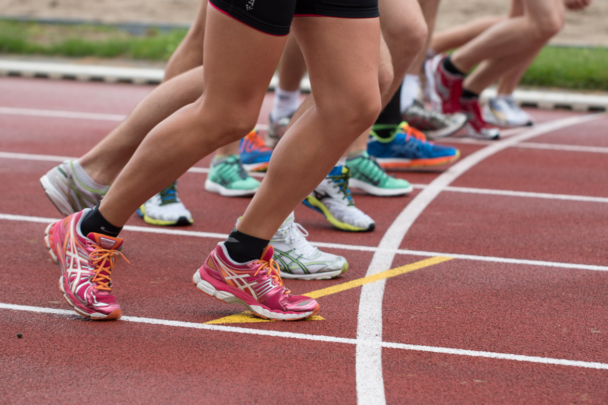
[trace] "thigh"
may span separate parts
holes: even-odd
[[[209,100],[206,107],[211,109],[224,108],[231,106],[233,110],[250,103],[261,105],[269,84],[277,65],[286,41],[287,36],[276,36],[261,32],[225,14],[213,7],[209,7],[207,11],[206,29],[204,47],[204,56],[205,64],[204,71],[205,93],[202,100]]]
[[[305,58],[317,107],[324,108],[326,103],[333,103],[338,98],[342,98],[348,101],[349,97],[359,98],[361,91],[367,92],[372,91],[379,98],[378,73],[381,37],[378,18],[344,18],[303,17],[295,18],[292,27]]]
[[[563,0],[521,0],[523,7],[523,11],[524,15],[536,22],[541,23],[551,23],[555,21],[563,19],[565,8]]]

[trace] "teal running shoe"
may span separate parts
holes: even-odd
[[[360,154],[346,160],[346,165],[350,170],[351,178],[349,181],[351,188],[356,188],[364,191],[369,194],[376,196],[396,196],[408,194],[413,191],[412,185],[407,181],[403,179],[397,179],[393,176],[389,176],[376,161],[376,160],[365,151]]]
[[[204,186],[206,190],[215,193],[228,197],[243,196],[251,196],[257,191],[260,185],[259,181],[249,176],[243,167],[239,155],[235,154],[220,160],[212,162],[208,176]]]

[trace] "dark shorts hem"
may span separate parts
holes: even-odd
[[[379,17],[379,11],[377,7],[366,9],[347,10],[343,9],[330,9],[317,7],[312,9],[297,8],[294,17],[311,17],[320,16],[342,18],[374,18]]]
[[[241,10],[235,8],[230,4],[222,0],[209,0],[210,4],[221,12],[257,30],[267,34],[278,36],[285,36],[289,34],[290,28],[290,24],[286,26],[278,26],[273,24],[269,24],[254,17]],[[291,18],[289,22],[291,23]]]

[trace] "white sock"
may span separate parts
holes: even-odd
[[[71,162],[73,167],[74,173],[78,180],[87,187],[94,190],[102,191],[106,191],[110,186],[105,185],[101,185],[96,182],[88,175],[84,169],[77,160]]]
[[[270,115],[273,121],[277,122],[276,121],[284,117],[290,116],[298,109],[299,105],[300,90],[292,91],[287,91],[283,90],[277,86],[275,89],[275,93],[273,105],[273,108]]]
[[[420,90],[420,79],[418,75],[406,74],[403,81],[401,89],[400,100],[400,110],[403,114],[409,107],[413,105],[414,101],[418,98]]]

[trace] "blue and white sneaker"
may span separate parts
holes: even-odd
[[[254,130],[242,139],[239,147],[239,151],[242,165],[247,171],[262,172],[267,171],[268,166],[273,150],[266,146],[264,141],[257,131],[258,130]]]
[[[137,214],[147,223],[152,225],[167,226],[180,226],[191,225],[193,221],[191,213],[184,205],[179,198],[177,190],[177,182],[175,182],[154,196],[145,203],[137,210]]]
[[[375,221],[356,207],[349,188],[350,170],[345,166],[336,166],[314,191],[302,202],[307,206],[323,214],[328,221],[335,227],[344,231],[358,232],[371,231],[375,228]]]
[[[415,168],[442,165],[451,163],[459,158],[460,154],[458,149],[450,146],[442,145],[437,145],[432,142],[427,141],[425,135],[421,132],[403,122],[396,129],[390,138],[379,138],[373,130],[371,134],[367,150],[370,155],[375,157],[380,166],[386,169],[397,168]]]

